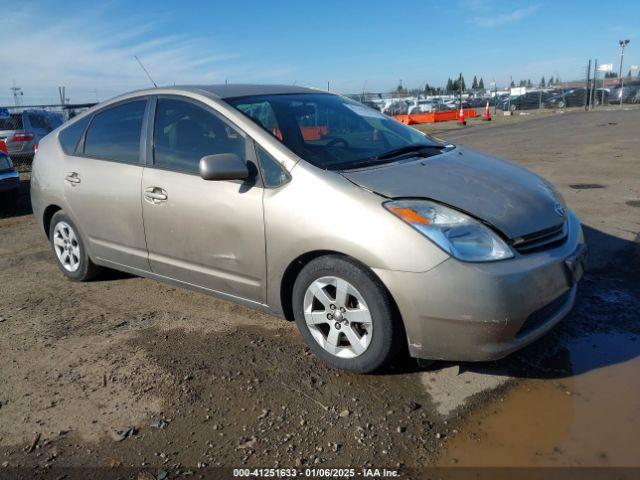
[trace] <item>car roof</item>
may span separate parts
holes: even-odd
[[[328,93],[323,91],[311,88],[288,85],[266,84],[221,84],[219,85],[204,85],[182,86],[170,87],[174,89],[192,91],[196,90],[203,91],[210,95],[223,99],[238,97],[261,95],[298,94],[305,93]]]

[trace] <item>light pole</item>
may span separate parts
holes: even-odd
[[[620,107],[622,108],[623,101],[624,87],[624,81],[622,75],[624,52],[625,47],[631,42],[628,38],[624,40],[619,40],[619,44],[621,49],[620,56],[619,76],[618,76],[620,83]]]
[[[625,48],[630,42],[629,38],[624,40],[619,40],[619,44],[621,49],[620,56],[619,77],[620,81],[622,78],[622,70],[623,66],[624,50]]]

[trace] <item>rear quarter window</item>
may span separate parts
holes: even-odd
[[[91,117],[89,116],[84,117],[84,118],[61,130],[58,136],[59,141],[64,152],[69,155],[73,155],[76,153],[76,149],[80,139]]]
[[[35,114],[29,114],[28,116],[30,125],[33,128],[45,130],[49,130],[49,126],[46,119],[43,115]]]

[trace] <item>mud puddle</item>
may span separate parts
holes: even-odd
[[[448,447],[439,460],[441,465],[478,466],[640,466],[640,444],[637,440],[640,424],[640,337],[633,333],[598,332],[572,341],[535,367],[535,375],[470,417],[462,433],[449,440]]]

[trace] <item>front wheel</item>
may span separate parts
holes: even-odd
[[[296,280],[293,291],[293,303],[296,322],[305,342],[317,356],[333,367],[360,373],[372,372],[386,365],[401,351],[404,340],[402,325],[396,314],[390,295],[377,277],[369,270],[354,261],[342,256],[330,255],[315,259],[304,267]]]
[[[51,222],[49,236],[51,247],[53,251],[56,262],[62,273],[70,279],[76,281],[86,281],[96,276],[100,271],[100,267],[94,264],[89,257],[86,248],[78,231],[71,219],[60,210],[53,215]]]

